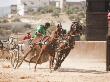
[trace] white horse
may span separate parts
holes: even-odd
[[[9,47],[9,52],[12,66],[15,68],[17,65],[19,61],[23,56],[27,47],[30,47],[28,45],[28,41],[24,42],[20,42],[19,43],[18,38],[14,37],[10,36],[12,37],[9,37],[8,41]]]

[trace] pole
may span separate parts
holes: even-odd
[[[108,14],[108,29],[107,42],[107,52],[106,55],[107,53],[106,58],[106,71],[110,71],[110,11]]]

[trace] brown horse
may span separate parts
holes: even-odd
[[[72,48],[73,50],[75,43],[75,36],[79,36],[78,35],[80,36],[82,33],[82,26],[81,26],[76,22],[73,26],[72,24],[72,28],[71,26],[69,33],[68,31],[68,35],[67,33],[66,36],[62,39],[64,40],[59,41],[59,51],[57,53],[57,60],[56,64],[54,68],[54,70],[56,70],[60,67],[62,63],[69,54]]]
[[[22,60],[18,65],[17,67],[19,67],[22,63],[24,59],[25,61],[27,56],[28,57],[30,52],[31,53],[32,53],[29,58],[29,61],[27,62],[32,63],[36,63],[35,67],[35,71],[36,69],[37,64],[41,63],[42,61],[41,62],[42,58],[42,57],[46,56],[49,57],[49,65],[50,71],[52,67],[54,62],[55,53],[57,41],[60,33],[60,31],[58,27],[56,30],[52,32],[51,36],[47,36],[43,38],[37,38],[34,43],[34,44],[30,49],[25,55]],[[45,60],[44,62],[46,62]]]
[[[59,42],[59,51],[57,53],[57,61],[55,65],[54,70],[56,70],[60,67],[62,63],[69,54],[72,48],[73,50],[75,43],[75,36],[80,36],[82,33],[82,26],[77,23],[75,25],[71,25],[73,26],[71,27],[69,32],[68,32],[64,38],[64,39]]]
[[[41,50],[38,57],[36,62],[35,69],[36,71],[36,67],[38,62],[43,54],[43,53],[47,52],[49,55],[49,67],[51,72],[52,70],[51,69],[53,66],[55,55],[55,53],[57,45],[57,41],[59,37],[61,32],[60,28],[58,28],[54,31],[53,31],[50,37],[47,37],[46,41],[44,38],[45,42],[44,40],[45,43],[47,40],[47,45],[42,45]]]
[[[57,61],[55,65],[54,70],[56,70],[60,67],[62,63],[68,55],[70,52],[72,48],[73,50],[75,43],[74,36],[73,36],[69,34],[68,33],[65,37],[65,39],[60,42],[59,45],[59,51],[57,53]]]

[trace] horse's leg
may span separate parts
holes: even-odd
[[[68,51],[65,49],[63,50],[62,51],[60,57],[59,63],[58,66],[60,67],[62,62],[63,62],[67,55],[68,55]]]
[[[35,70],[36,72],[36,68],[37,64],[41,57],[44,51],[44,49],[41,49],[41,50],[37,59],[35,66]]]
[[[50,74],[52,71],[51,69],[52,65],[52,57],[53,56],[49,55],[49,64]]]
[[[16,52],[17,57],[17,61],[15,62],[17,62],[14,68],[16,69],[17,66],[19,62],[19,58],[20,52],[19,54],[20,50],[19,52],[19,45]]]
[[[23,47],[21,43],[21,52],[24,53]]]
[[[4,47],[2,42],[1,51],[2,53],[1,58],[4,54]]]
[[[60,66],[61,61],[63,53],[62,50],[61,50],[58,55],[57,61],[55,65],[54,70],[57,70]]]
[[[14,56],[14,55],[12,51],[11,50],[9,54],[11,55],[11,64],[13,68],[14,66],[13,62]]]
[[[1,52],[1,58],[4,54],[4,47],[2,43]]]
[[[19,64],[18,64],[17,68],[19,68],[20,67],[24,60],[32,50],[31,48],[23,58]]]
[[[33,54],[37,54],[35,52],[37,51],[34,49],[32,54],[34,55],[30,58],[29,65],[35,56],[36,57],[37,56]]]
[[[1,58],[4,54],[4,51],[5,50],[1,49],[1,54],[2,52]]]
[[[52,68],[54,64],[55,54],[55,53],[53,53],[52,58]]]
[[[30,68],[30,64],[32,60],[32,59],[36,56],[32,56],[29,62],[29,70]],[[34,50],[33,49],[32,54],[34,55],[36,51]]]
[[[59,68],[60,67],[62,63],[69,54],[71,49],[67,49],[67,51],[65,48],[63,55],[63,56],[59,64]]]
[[[54,64],[54,57],[52,57],[52,68]]]

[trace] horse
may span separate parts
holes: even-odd
[[[62,63],[69,54],[71,50],[72,49],[73,49],[75,44],[75,40],[74,36],[67,34],[65,37],[65,39],[60,41],[58,45],[59,45],[57,53],[57,57],[56,58],[57,60],[55,65],[54,70],[56,70],[60,67]]]
[[[82,31],[83,31],[82,25],[79,24],[79,22],[73,22],[73,23],[70,28],[70,32],[68,32],[72,35],[78,36],[82,35]]]
[[[57,58],[56,56],[57,61],[55,65],[54,70],[56,70],[60,67],[62,63],[69,54],[72,48],[73,50],[75,43],[75,36],[80,35],[81,35],[82,31],[82,27],[75,27],[76,29],[75,30],[71,28],[70,30],[61,41],[60,40],[58,44],[59,48],[58,46]],[[79,25],[77,24],[76,24],[77,26]]]
[[[14,45],[13,41],[14,43],[14,38],[10,37],[9,36],[8,40],[0,40],[0,49],[2,53],[1,56],[1,58],[4,54],[6,52],[10,53],[10,51],[12,48],[13,43]],[[10,57],[9,57],[5,59],[10,59]]]
[[[22,60],[18,65],[17,68],[20,67],[21,63],[22,65],[23,60],[28,62],[31,63],[35,63],[35,67],[34,68],[36,72],[36,68],[37,64],[42,63],[41,59],[42,59],[43,56],[45,56],[49,58],[45,61],[44,62],[48,61],[49,59],[49,68],[51,72],[52,70],[50,69],[52,69],[54,61],[55,53],[57,42],[60,32],[59,28],[56,29],[56,30],[52,32],[51,36],[47,36],[43,38],[41,37],[37,37],[39,38],[35,39],[32,41],[36,40],[35,41],[34,43],[33,41],[33,44],[30,49],[24,56]],[[29,58],[31,60],[26,60],[26,58]],[[33,53],[31,54],[29,56],[29,53]]]
[[[37,60],[36,63],[35,68],[35,72],[36,70],[37,63],[43,54],[43,53],[48,52],[49,56],[49,68],[51,73],[52,70],[51,69],[53,66],[55,55],[55,49],[56,51],[58,37],[60,36],[60,32],[61,32],[60,28],[57,28],[55,32],[54,30],[49,38],[48,36],[47,43],[49,44],[45,45],[42,45],[42,47]],[[44,42],[45,42],[45,41],[44,40]]]
[[[4,55],[5,51],[8,52],[8,55],[6,59],[12,60],[11,61],[11,63],[14,68],[16,65],[16,59],[18,62],[19,58],[18,60],[19,57],[18,57],[21,53],[22,55],[24,50],[25,44],[20,43],[18,42],[18,38],[14,37],[15,36],[11,36],[7,39],[9,40],[0,40],[0,49],[2,52],[2,56],[1,57]]]
[[[11,63],[13,67],[13,68],[17,68],[16,67],[18,64],[23,55],[24,55],[24,51],[27,49],[28,45],[24,43],[17,43],[19,44],[15,44],[13,48],[13,49],[10,50],[11,59]]]
[[[0,47],[1,53],[2,51],[1,57],[4,55],[5,51],[9,53],[9,41],[7,40],[0,40]],[[6,58],[6,59],[10,59],[8,58],[10,57]]]
[[[19,62],[24,55],[24,54],[26,50],[30,45],[30,43],[31,39],[25,39],[24,41],[24,37],[22,41],[19,41],[18,38],[10,37],[9,40],[10,48],[9,52],[10,50],[11,59],[11,63],[14,68],[16,68]]]

